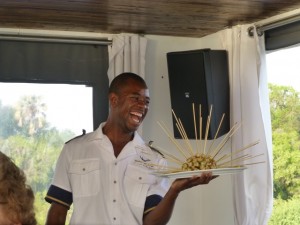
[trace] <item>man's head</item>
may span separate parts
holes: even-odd
[[[143,78],[136,74],[134,73],[127,72],[123,73],[114,78],[111,83],[109,89],[109,94],[112,93],[118,93],[122,88],[123,87],[127,85],[130,80],[133,80],[139,83],[147,88],[146,82],[145,82]]]
[[[148,111],[150,101],[149,92],[148,88],[144,80],[139,76],[133,73],[123,73],[116,77],[115,77],[110,86],[109,91],[110,113],[108,122],[112,122],[117,125],[126,132],[131,132],[137,130],[139,126],[142,122],[146,115]]]

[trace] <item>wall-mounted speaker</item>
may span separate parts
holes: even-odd
[[[196,139],[195,125],[197,132],[197,139],[199,139],[200,129],[202,127],[201,131],[202,135],[201,139],[205,138],[207,119],[212,106],[210,125],[208,131],[208,135],[207,139],[213,139],[219,129],[217,137],[226,134],[230,129],[230,116],[229,84],[228,59],[226,50],[219,50],[201,49],[197,50],[174,52],[167,53],[167,58],[170,90],[171,102],[171,106],[176,115],[180,120],[189,139]],[[173,123],[174,137],[179,139],[183,137],[176,126],[176,121],[173,115]],[[224,113],[225,115],[221,127],[218,129],[221,119]],[[202,125],[200,126],[200,110],[199,109],[201,104]],[[194,120],[193,112],[195,112],[196,122]],[[192,106],[194,102],[195,111]]]

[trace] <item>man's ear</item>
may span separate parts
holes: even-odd
[[[109,100],[111,107],[115,107],[117,105],[118,101],[118,97],[115,93],[111,93],[109,96]]]

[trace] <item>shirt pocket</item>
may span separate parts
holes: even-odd
[[[75,160],[71,162],[69,170],[70,180],[72,189],[73,197],[84,197],[96,195],[99,191],[100,187],[100,160],[98,159],[86,159],[84,160]]]
[[[148,173],[150,172],[144,169],[144,168],[132,165],[129,165],[125,173],[125,179],[124,177],[125,186],[125,190],[127,198],[130,204],[143,209],[144,208],[145,200],[147,196],[150,186],[156,182],[155,176]]]

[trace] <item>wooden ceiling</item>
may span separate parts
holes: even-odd
[[[206,35],[214,33],[227,27],[234,25],[256,22],[269,17],[300,8],[300,0],[190,0],[0,0],[0,27],[5,28],[20,28],[75,31],[110,33],[112,34],[121,32],[132,33],[179,36],[192,37],[202,37]]]

